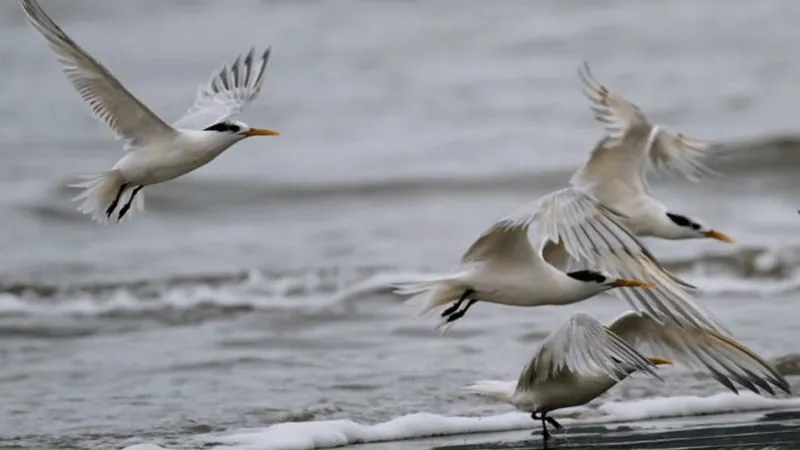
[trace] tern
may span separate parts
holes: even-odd
[[[578,302],[615,287],[631,289],[614,289],[614,291],[636,291],[623,297],[633,308],[676,323],[701,324],[715,329],[723,327],[712,315],[698,306],[681,287],[680,281],[666,271],[648,249],[619,222],[623,216],[600,203],[589,194],[577,188],[565,188],[544,196],[491,226],[465,252],[457,268],[448,274],[423,280],[393,283],[397,294],[410,296],[406,303],[424,303],[420,314],[450,304],[441,314],[441,327],[461,318],[473,304],[479,301],[516,306],[563,305]],[[580,270],[565,272],[554,266],[551,256],[532,244],[529,234],[533,224],[539,240],[563,243],[569,257],[587,266]],[[459,309],[464,301],[468,301],[463,309]],[[616,276],[624,271],[624,277]]]
[[[108,172],[80,177],[85,180],[69,186],[84,189],[73,201],[82,201],[78,209],[100,223],[106,223],[116,215],[117,223],[132,210],[144,210],[144,194],[139,192],[146,186],[171,180],[204,166],[237,142],[252,136],[278,136],[277,131],[249,126],[242,122],[229,120],[257,97],[260,93],[270,49],[256,55],[255,48],[214,72],[207,84],[199,87],[195,101],[182,118],[172,125],[166,123],[129,92],[114,76],[67,35],[45,12],[35,0],[20,0],[29,23],[46,39],[48,45],[55,53],[64,73],[98,120],[106,123],[118,139],[122,140],[125,154]]]
[[[605,126],[606,135],[596,144],[587,161],[570,179],[572,185],[579,186],[591,193],[601,202],[628,216],[622,222],[635,236],[677,240],[708,238],[728,243],[735,241],[727,234],[711,228],[702,221],[673,211],[652,196],[647,179],[648,171],[657,171],[679,175],[690,181],[699,181],[713,173],[703,161],[718,146],[714,143],[692,139],[680,133],[673,133],[650,121],[640,108],[596,81],[588,64],[584,63],[579,75],[584,87],[584,93],[590,100],[595,119]]]
[[[674,361],[709,371],[714,378],[736,394],[735,382],[760,395],[762,390],[775,396],[774,386],[788,394],[792,393],[787,380],[754,352],[735,340],[702,327],[682,327],[671,324],[662,324],[643,314],[628,310],[607,327],[588,313],[578,313],[572,316],[566,324],[547,336],[516,382],[489,380],[479,381],[465,389],[512,405],[519,410],[530,413],[534,420],[541,421],[543,440],[550,438],[546,422],[558,429],[564,428],[548,414],[552,411],[585,404],[598,397],[632,373],[642,371],[664,381],[661,377],[655,374],[652,366],[671,365]],[[664,355],[646,357],[637,349],[646,345]]]
[[[607,134],[595,148],[586,164],[575,172],[569,181],[570,187],[559,191],[566,195],[556,196],[510,220],[504,220],[498,224],[526,225],[537,218],[546,217],[551,224],[544,232],[547,237],[543,239],[539,253],[544,261],[562,271],[569,273],[577,265],[590,265],[592,269],[654,284],[652,289],[615,289],[613,294],[626,300],[635,310],[645,312],[661,321],[705,326],[713,330],[730,334],[728,329],[707,310],[693,302],[689,293],[698,288],[667,271],[638,239],[650,236],[673,239],[709,238],[733,242],[726,234],[710,228],[697,219],[671,212],[650,194],[646,176],[650,166],[679,173],[691,180],[697,180],[711,172],[701,161],[715,145],[671,133],[659,126],[651,124],[638,107],[612,93],[595,81],[587,63],[579,73],[597,119],[607,125]],[[477,242],[499,242],[495,254],[486,253],[485,259],[455,277],[470,290],[470,283],[463,283],[464,278],[491,272],[493,278],[500,273],[496,263],[510,247],[498,239],[487,240],[485,235]],[[457,285],[452,276],[438,281],[435,297],[444,302],[447,292],[442,283]],[[602,218],[603,226],[583,221]],[[531,248],[527,240],[519,239],[518,244]],[[465,297],[481,298],[470,291]],[[448,308],[443,314],[449,316],[455,312]],[[506,293],[518,288],[504,287]],[[520,279],[522,287],[530,283]],[[418,290],[422,290],[423,284],[417,284]],[[464,315],[457,311],[455,318]],[[501,279],[509,280],[508,274]]]

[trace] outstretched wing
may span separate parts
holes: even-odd
[[[601,371],[619,382],[633,369],[640,370],[661,379],[654,370],[651,363],[642,355],[589,314],[585,313],[577,313],[571,317],[567,323],[549,335],[544,341],[531,361],[522,372],[518,381],[518,390],[527,390],[539,383],[551,379],[564,371],[579,372]]]
[[[167,124],[137,99],[102,65],[93,58],[65,33],[45,12],[35,0],[21,0],[21,4],[29,22],[47,41],[49,47],[55,52],[64,73],[85,102],[89,105],[95,117],[108,125],[117,137],[125,141],[125,149],[143,145],[150,141],[163,139],[174,133],[174,129]]]
[[[527,230],[533,222],[537,222],[536,230],[543,239],[557,244],[563,242],[563,247],[572,259],[588,267],[624,277],[654,283],[654,287],[650,289],[630,288],[613,289],[614,293],[625,300],[636,310],[646,312],[662,320],[705,326],[715,330],[724,329],[717,319],[708,311],[695,304],[685,290],[695,287],[684,282],[666,270],[656,258],[619,220],[623,215],[601,204],[582,189],[572,187],[553,192],[492,226],[494,230]],[[550,258],[557,249],[551,249]]]
[[[202,129],[231,117],[241,112],[243,108],[251,103],[260,93],[271,48],[266,49],[258,58],[253,47],[247,54],[240,55],[230,64],[223,65],[219,70],[214,72],[206,85],[199,86],[195,101],[183,117],[174,124],[175,128],[194,129]]]
[[[774,395],[774,391],[770,384],[787,393],[791,394],[788,382],[773,367],[744,345],[729,337],[705,328],[692,326],[680,326],[670,323],[660,323],[645,315],[631,311],[623,314],[610,325],[609,329],[632,346],[642,351],[645,346],[669,359],[679,361],[694,369],[708,370],[714,378],[733,392],[738,393],[734,382],[760,395],[760,389]]]
[[[495,224],[483,233],[468,249],[461,258],[461,264],[486,262],[490,260],[495,264],[513,264],[519,261],[526,262],[539,258],[528,237],[529,223],[516,227],[507,225],[502,221]]]
[[[643,177],[648,168],[679,175],[691,181],[697,181],[714,173],[706,164],[705,160],[717,146],[713,143],[689,138],[680,133],[675,134],[658,125],[652,124],[639,107],[597,82],[587,62],[578,73],[584,85],[584,92],[591,102],[590,106],[596,119],[604,125],[607,139],[593,150],[589,160],[581,171],[579,178],[592,179],[594,172],[628,178],[635,175]]]

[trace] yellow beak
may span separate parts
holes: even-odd
[[[660,365],[673,365],[673,361],[663,358],[653,356],[655,357],[649,357],[647,358],[652,364],[657,366]]]
[[[735,241],[729,236],[721,232],[715,230],[711,230],[703,234],[705,237],[722,241],[728,243],[735,243]]]
[[[248,137],[255,136],[278,136],[281,134],[277,131],[268,129],[256,128],[251,128],[242,134]]]
[[[655,286],[651,283],[636,280],[620,278],[611,283],[616,287],[632,287],[651,288]]]

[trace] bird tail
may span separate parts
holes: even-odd
[[[410,304],[420,304],[421,308],[419,314],[421,316],[438,307],[458,300],[467,288],[456,276],[451,275],[443,277],[421,281],[398,283],[392,285],[395,289],[394,293],[401,295],[412,295],[403,303]]]
[[[137,192],[142,188],[138,186],[133,186],[126,184],[118,169],[97,174],[80,176],[83,181],[68,185],[70,187],[83,189],[81,193],[74,197],[72,201],[82,201],[77,210],[82,213],[91,215],[92,219],[99,223],[106,223],[116,212],[118,221],[131,210],[144,210],[144,195]]]
[[[482,380],[466,387],[463,389],[469,392],[481,394],[505,403],[510,403],[513,395],[516,389],[516,382],[510,381],[486,380]]]

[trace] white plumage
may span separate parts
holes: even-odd
[[[655,170],[680,175],[689,180],[696,181],[713,173],[705,164],[705,160],[718,146],[714,144],[689,138],[681,134],[671,133],[662,126],[652,124],[639,108],[619,95],[612,92],[595,80],[588,65],[584,64],[579,74],[596,120],[604,125],[606,134],[596,145],[585,164],[572,177],[570,181],[573,186],[580,187],[593,195],[602,203],[619,211],[628,217],[622,222],[631,232],[640,237],[649,236],[674,240],[708,238],[729,242],[734,242],[729,236],[711,228],[701,221],[672,211],[652,196],[647,179],[648,171]]]
[[[693,368],[707,370],[715,379],[734,392],[738,392],[734,382],[758,394],[762,390],[774,395],[773,386],[786,393],[791,394],[788,382],[772,367],[751,350],[735,340],[705,328],[660,323],[646,315],[630,311],[623,314],[607,327],[585,312],[573,315],[565,325],[549,334],[520,375],[517,382],[508,381],[484,380],[466,387],[468,391],[483,394],[512,405],[519,410],[532,413],[532,419],[541,421],[544,439],[549,437],[545,422],[562,429],[562,425],[546,414],[554,410],[585,404],[598,397],[633,372],[640,371],[661,379],[653,370],[653,365],[671,365],[674,360]],[[665,356],[644,356],[641,351],[647,346]]]
[[[581,189],[573,187],[553,192],[528,205],[492,226],[477,239],[464,254],[459,265],[451,274],[419,282],[397,283],[397,294],[414,295],[408,302],[423,301],[423,312],[451,303],[442,313],[443,324],[458,320],[476,300],[514,306],[563,305],[583,300],[615,287],[631,287],[613,291],[627,291],[623,297],[634,309],[652,314],[664,320],[718,328],[723,327],[711,314],[695,304],[682,288],[681,281],[668,273],[642,243],[618,221],[625,217],[603,205]],[[580,270],[567,273],[553,266],[551,254],[534,247],[528,234],[535,223],[535,242],[555,242],[574,261],[591,270]],[[470,300],[464,309],[458,310],[465,300]]]
[[[96,117],[110,128],[117,138],[121,139],[126,153],[109,171],[94,175],[83,176],[84,181],[70,186],[85,189],[74,199],[82,201],[78,209],[103,224],[116,215],[117,222],[133,209],[141,211],[144,207],[143,194],[138,194],[144,186],[171,180],[205,165],[238,141],[251,136],[279,135],[276,131],[251,127],[241,122],[227,120],[251,102],[260,92],[269,55],[269,49],[257,56],[254,49],[215,72],[207,84],[200,87],[194,105],[174,126],[170,126],[131,94],[107,69],[88,54],[52,20],[35,0],[20,0],[29,23],[46,39],[49,47],[55,52],[64,73]]]

